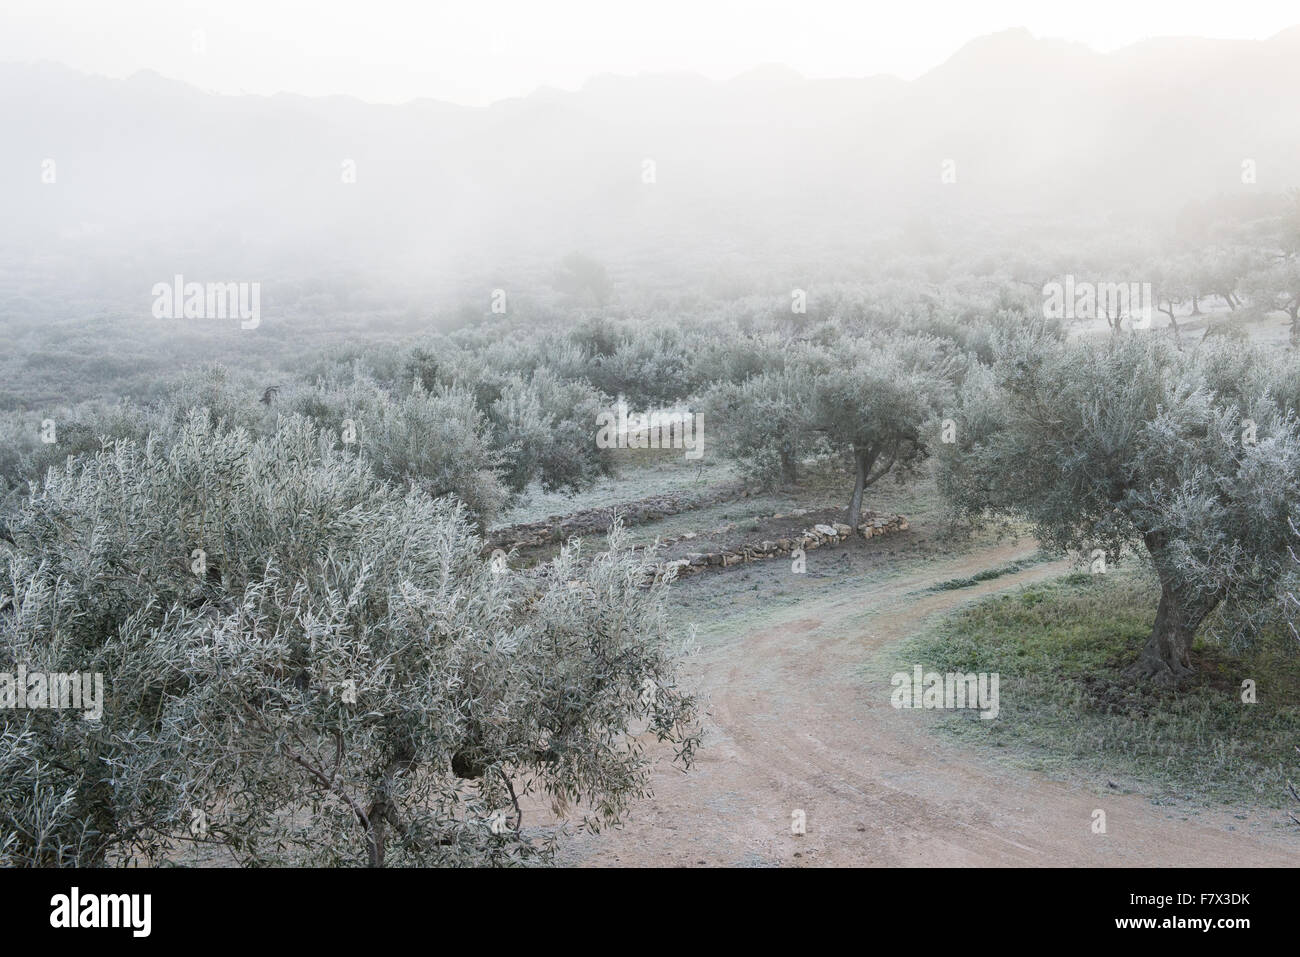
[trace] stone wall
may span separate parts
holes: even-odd
[[[618,515],[625,526],[631,527],[718,503],[746,497],[750,494],[738,484],[732,483],[699,492],[682,491],[660,495],[617,505],[585,510],[564,515],[555,515],[539,521],[508,526],[494,530],[488,534],[489,548],[513,549],[535,547],[562,542],[575,535],[604,534]]]
[[[807,551],[844,542],[853,536],[853,529],[847,524],[835,523],[830,525],[819,524],[795,537],[749,543],[721,551],[708,553],[695,553],[684,558],[661,563],[660,569],[675,567],[680,578],[713,568],[718,568],[770,558],[788,556],[798,548]],[[891,517],[871,515],[857,528],[863,538],[872,538],[908,530],[909,526],[905,517],[900,515]]]

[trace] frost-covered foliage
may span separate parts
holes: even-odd
[[[559,343],[556,356],[545,351],[529,360],[499,353],[500,367],[453,348],[435,356],[420,347],[403,350],[382,349],[314,365],[315,378],[291,377],[270,386],[212,365],[183,372],[140,402],[88,403],[40,414],[0,413],[0,515],[31,482],[41,480],[48,468],[122,438],[139,442],[152,433],[155,442],[168,445],[194,409],[205,409],[226,428],[242,427],[259,436],[272,433],[283,413],[304,415],[335,437],[338,448],[366,458],[380,477],[401,486],[414,483],[434,496],[455,495],[480,525],[490,525],[512,499],[535,481],[545,490],[585,488],[613,469],[610,454],[596,446],[597,413],[610,402],[583,378],[570,378],[547,364],[577,347]],[[527,371],[507,371],[517,364]]]
[[[930,446],[925,428],[950,400],[967,363],[947,341],[925,336],[895,336],[876,339],[846,339],[832,348],[805,344],[789,348],[780,368],[770,369],[738,383],[722,383],[707,394],[706,407],[715,417],[714,433],[724,452],[739,463],[743,472],[766,483],[795,481],[798,461],[809,455],[828,453],[840,456],[853,476],[846,521],[856,527],[864,490],[887,474],[905,475],[926,458]]]
[[[1238,343],[1210,340],[1194,352],[1179,352],[1165,338],[1126,336],[1098,345],[1080,343],[1064,346],[1045,340],[1005,340],[991,373],[972,378],[958,422],[957,442],[941,451],[940,484],[958,512],[975,518],[989,512],[1018,514],[1031,521],[1044,544],[1085,553],[1101,548],[1114,557],[1124,545],[1143,547],[1161,580],[1162,595],[1152,636],[1133,671],[1169,683],[1188,673],[1190,644],[1198,627],[1221,603],[1271,604],[1283,572],[1289,523],[1300,500],[1300,423],[1288,392],[1294,379],[1293,358],[1273,359]]]
[[[929,455],[932,443],[926,429],[952,399],[955,383],[964,364],[941,340],[928,337],[896,337],[877,342],[857,340],[837,351],[823,373],[815,378],[815,398],[811,413],[817,428],[822,431],[831,449],[843,456],[853,470],[854,482],[846,522],[857,528],[864,489],[891,472],[899,476],[907,474]]]
[[[318,386],[286,397],[286,405],[306,415],[333,437],[337,448],[365,458],[379,477],[398,485],[413,484],[433,496],[455,495],[481,525],[486,525],[499,513],[508,496],[499,472],[503,459],[491,442],[488,423],[478,409],[473,396],[465,389],[440,387],[431,392],[417,382],[408,384],[403,392],[391,393],[362,377],[341,386]]]
[[[436,493],[456,494],[480,520],[490,521],[504,504],[536,481],[544,490],[581,490],[612,470],[610,455],[596,446],[597,415],[610,401],[572,370],[582,364],[574,345],[550,339],[531,349],[502,342],[477,354],[441,341],[436,350],[416,345],[398,362],[381,352],[375,365],[355,360],[351,366],[333,368],[312,387],[294,389],[285,399],[290,406],[335,430],[349,417],[359,426],[381,406],[401,405],[419,421],[432,405],[446,424],[429,432],[419,422],[409,441],[430,444],[451,438],[442,451],[427,449],[423,461],[409,448],[397,477],[434,480]],[[390,450],[398,437],[390,431],[383,447]],[[361,447],[362,454],[376,454],[374,442]],[[468,467],[458,472],[449,456]],[[439,468],[429,468],[435,458]]]
[[[500,397],[493,404],[489,417],[494,424],[496,445],[502,450],[505,483],[513,492],[520,492],[535,478],[546,491],[585,488],[613,471],[611,452],[597,447],[593,432],[598,416],[607,406],[607,401],[584,381],[565,380],[544,368],[534,372],[527,380],[516,374],[504,383]]]
[[[722,382],[707,394],[703,413],[713,422],[714,439],[722,454],[736,462],[743,475],[764,485],[791,484],[798,479],[798,465],[806,458],[827,451],[822,433],[814,431],[812,418],[813,380],[806,370],[788,367],[759,374],[740,382]]]
[[[89,402],[78,404],[59,416],[11,413],[0,418],[0,514],[4,509],[4,504],[26,490],[30,482],[39,480],[51,466],[61,465],[70,457],[101,450],[105,439],[130,438],[140,440],[147,436],[154,423],[152,417],[136,405],[126,402],[110,404]]]
[[[520,830],[520,800],[533,791],[582,813],[592,827],[615,821],[646,787],[643,732],[674,742],[688,764],[697,742],[693,700],[677,689],[676,648],[663,613],[664,584],[613,529],[607,551],[587,556],[576,543],[539,571],[527,573],[491,563],[461,504],[378,479],[367,459],[348,452],[302,417],[285,416],[267,436],[221,428],[196,410],[169,442],[122,442],[56,469],[10,519],[10,542],[0,544],[0,672],[99,672],[105,677],[102,719],[67,710],[3,710],[0,717],[0,861],[9,864],[95,864],[166,857],[185,841],[213,844],[244,863],[476,864],[544,860],[552,846],[541,832]]]

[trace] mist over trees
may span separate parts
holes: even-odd
[[[1177,692],[1195,677],[1197,644],[1283,633],[1300,612],[1300,129],[1285,91],[1300,87],[1300,31],[1256,44],[1154,41],[1108,56],[1013,30],[974,42],[922,78],[819,81],[768,69],[721,84],[694,77],[598,77],[577,93],[551,91],[477,110],[424,101],[386,109],[345,99],[216,97],[153,75],[112,82],[49,66],[0,65],[0,126],[24,144],[41,131],[59,171],[46,189],[30,156],[1,155],[0,320],[12,346],[0,358],[0,671],[111,675],[102,719],[61,710],[0,709],[0,865],[157,864],[196,844],[243,865],[506,865],[553,861],[562,830],[525,826],[526,808],[542,803],[593,831],[619,824],[651,787],[647,748],[662,743],[686,769],[708,741],[672,601],[679,584],[649,535],[635,545],[619,522],[523,560],[493,543],[539,501],[616,508],[639,497],[628,475],[654,468],[597,439],[613,409],[701,416],[707,462],[746,493],[816,489],[856,531],[886,483],[934,488],[959,529],[1001,524],[1029,533],[1055,556],[1139,565],[1154,578],[1149,633],[1124,654],[1128,687]],[[260,324],[154,315],[147,290],[179,278],[266,282]],[[1167,139],[1193,124],[1214,134],[1170,160]],[[1247,158],[1238,144],[1259,128],[1277,133]],[[1181,85],[1169,91],[1152,80],[1176,66]]]

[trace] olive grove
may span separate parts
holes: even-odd
[[[0,672],[96,672],[109,677],[102,717],[90,721],[79,710],[4,711],[0,742],[0,857],[8,864],[96,864],[163,859],[184,841],[212,845],[243,863],[510,863],[546,857],[551,842],[523,828],[520,800],[533,792],[580,811],[593,826],[616,821],[646,784],[639,733],[673,742],[687,765],[698,741],[693,700],[676,685],[675,662],[679,647],[662,612],[664,581],[612,531],[607,549],[593,555],[576,543],[535,572],[491,562],[460,503],[382,481],[368,464],[301,417],[287,416],[264,436],[222,427],[197,409],[167,442],[123,440],[50,470],[43,484],[10,515],[0,551]]]

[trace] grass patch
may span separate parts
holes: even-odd
[[[950,579],[929,587],[926,591],[944,591],[972,587],[982,582],[1013,574],[1042,561],[1041,556],[1019,560],[981,571],[970,577]]]
[[[1198,638],[1193,650],[1194,677],[1181,689],[1163,691],[1124,677],[1123,670],[1135,660],[1153,622],[1158,593],[1155,583],[1139,573],[1114,571],[1106,575],[1074,574],[980,602],[954,614],[932,630],[900,647],[897,670],[909,670],[913,662],[936,672],[999,672],[1001,712],[995,721],[980,720],[975,712],[936,712],[939,732],[972,744],[1011,749],[1015,761],[1046,771],[1069,774],[1080,771],[1169,798],[1282,807],[1290,802],[1285,782],[1300,778],[1300,656],[1290,636],[1266,633],[1240,653]],[[1243,680],[1255,680],[1257,704],[1242,703]]]

